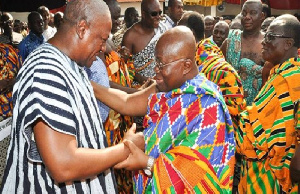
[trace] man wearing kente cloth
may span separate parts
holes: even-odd
[[[264,60],[276,65],[272,68],[268,79],[266,83],[259,92],[254,101],[241,115],[239,127],[235,134],[237,145],[237,152],[243,156],[242,161],[241,180],[239,186],[240,193],[297,193],[298,186],[291,181],[289,168],[291,160],[300,141],[299,136],[297,138],[300,128],[300,110],[299,106],[300,92],[300,84],[299,80],[300,72],[300,59],[297,55],[297,49],[300,43],[300,24],[296,17],[287,14],[278,17],[271,23],[266,33],[262,42],[263,47],[262,54]]]
[[[261,87],[262,81],[262,67],[264,63],[261,54],[261,48],[262,50],[261,42],[263,38],[263,33],[261,30],[261,25],[264,19],[264,15],[262,11],[262,4],[260,0],[247,0],[243,6],[241,13],[242,17],[241,22],[243,26],[243,31],[239,30],[230,31],[227,39],[223,43],[221,47],[222,52],[225,56],[227,62],[231,64],[236,70],[241,78],[244,91],[244,96],[248,105],[250,106]]]
[[[131,151],[131,155],[127,159],[115,166],[117,168],[125,168],[129,170],[136,170],[134,174],[134,188],[136,193],[151,193],[166,192],[227,193],[231,192],[234,161],[234,149],[235,145],[233,128],[231,119],[222,95],[217,86],[206,78],[203,74],[199,74],[198,68],[195,62],[195,52],[196,46],[195,39],[191,30],[183,26],[178,26],[164,33],[158,41],[155,50],[155,78],[156,82],[144,90],[131,94],[127,94],[117,90],[105,88],[94,84],[94,91],[97,98],[123,114],[130,115],[142,115],[147,113],[144,120],[145,152],[139,149],[130,141],[124,141]]]

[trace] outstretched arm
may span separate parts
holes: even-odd
[[[124,115],[133,116],[143,116],[147,113],[147,109],[148,99],[149,95],[156,92],[156,84],[154,83],[152,84],[148,87],[143,90],[139,91],[136,92],[132,94],[128,94],[125,92],[115,89],[111,88],[107,88],[98,84],[94,82],[91,82],[94,89],[94,93],[97,99],[99,100],[111,108]]]
[[[102,149],[79,148],[76,140],[74,136],[58,132],[49,127],[43,120],[39,119],[34,126],[34,136],[39,152],[46,167],[49,171],[52,178],[59,183],[62,182],[74,181],[93,177],[120,162],[126,159],[130,152],[128,148],[122,143],[108,148]],[[144,136],[140,133],[135,134],[135,125],[125,134],[125,139],[132,139],[139,148],[144,148]]]

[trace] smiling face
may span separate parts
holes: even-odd
[[[146,3],[145,7],[142,12],[142,20],[145,25],[149,27],[156,28],[158,28],[161,17],[162,9],[161,11],[160,5],[158,0],[150,0]]]
[[[247,1],[244,5],[241,14],[242,14],[242,18],[241,21],[244,31],[260,30],[262,22],[263,22],[264,18],[262,11],[262,6],[260,2]]]
[[[289,36],[284,33],[282,21],[278,21],[272,22],[267,30],[264,40],[263,38],[262,45],[263,45],[262,52],[262,56],[264,60],[269,62],[275,65],[280,63],[286,59],[284,59],[285,53],[290,47],[287,42],[292,40],[292,38],[286,38]],[[265,37],[267,36],[269,36],[270,37]]]
[[[194,73],[197,74],[198,72],[197,67],[194,60],[195,54],[195,39],[193,34],[190,29],[184,26],[178,26],[169,30],[163,34],[157,43],[155,50],[155,54],[156,64],[155,69],[156,75],[154,78],[156,81],[158,90],[162,92],[168,92],[172,90],[180,87],[186,80],[190,79],[195,76]]]
[[[99,56],[101,52],[104,52],[106,48],[106,41],[108,38],[111,31],[112,25],[111,21],[109,16],[109,18],[102,18],[102,20],[94,21],[93,20],[87,28],[81,40],[81,53],[82,59],[77,63],[81,66],[83,66],[90,67],[95,59],[96,61],[96,56]]]

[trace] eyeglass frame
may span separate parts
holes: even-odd
[[[160,73],[161,70],[162,72],[163,67],[167,66],[176,62],[183,60],[187,60],[187,58],[180,58],[173,61],[169,62],[165,64],[164,64],[159,60],[156,58],[154,60],[155,65],[155,69],[157,67]],[[160,63],[157,62],[158,60],[159,62]],[[161,64],[163,65],[160,65]]]
[[[285,36],[282,34],[283,35],[277,34],[272,34],[272,32],[268,32],[264,34],[264,40],[266,43],[270,43],[272,41],[276,39],[274,38],[293,38],[291,37]],[[271,35],[272,39],[266,37],[270,37]]]
[[[162,12],[161,10],[159,11],[154,11],[148,12],[150,11],[144,11],[147,13],[151,16],[153,17],[160,16],[161,16]]]

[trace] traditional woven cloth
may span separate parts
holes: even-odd
[[[183,3],[186,5],[194,5],[207,6],[205,7],[211,6],[215,6],[220,4],[224,1],[222,0],[183,0]]]
[[[241,181],[239,187],[240,192],[245,193],[280,193],[293,192],[297,193],[297,186],[291,183],[289,168],[291,159],[295,152],[295,147],[300,141],[297,142],[297,130],[300,130],[300,109],[299,105],[300,93],[300,86],[299,82],[300,70],[300,58],[291,58],[285,62],[276,66],[272,69],[268,80],[255,99],[253,104],[247,110],[241,114],[241,118],[238,130],[236,131],[237,151],[244,156],[242,166]]]
[[[228,36],[228,43],[227,50],[226,59],[235,69],[238,73],[241,78],[242,83],[244,91],[244,98],[246,99],[247,105],[251,105],[254,99],[258,93],[261,87],[262,81],[262,66],[261,66],[257,64],[253,61],[247,58],[241,58],[241,50],[242,46],[241,45],[241,41],[242,31],[240,30],[235,30],[231,31],[231,29]]]
[[[213,82],[220,87],[221,91],[230,114],[233,116],[236,116],[246,108],[246,103],[244,99],[243,93],[243,89],[242,85],[241,80],[237,72],[225,59],[222,53],[219,48],[212,40],[208,38],[203,40],[198,43],[196,55],[196,61],[200,72],[205,74],[208,80]]]
[[[16,77],[18,72],[21,67],[22,61],[21,63],[21,59],[16,51],[11,45],[0,43],[0,80],[5,80],[12,79]],[[4,119],[12,116],[13,105],[12,100],[12,90],[8,92],[0,94],[0,106],[1,104],[0,112],[0,116]]]
[[[189,193],[193,192],[200,193],[228,193],[231,191],[234,160],[234,148],[235,146],[232,122],[224,101],[220,92],[215,84],[207,80],[203,74],[199,74],[194,78],[185,82],[182,86],[167,93],[160,93],[154,94],[149,97],[148,108],[148,113],[145,117],[144,124],[145,128],[148,128],[144,131],[145,139],[145,153],[157,159],[156,160],[152,178],[147,177],[142,171],[136,172],[134,177],[135,189],[136,193]]]
[[[134,69],[133,62],[131,58],[127,61],[121,58],[117,52],[113,51],[105,55],[106,59],[107,70],[110,81],[112,81],[123,86],[130,87],[132,83],[134,75]],[[133,122],[132,117],[122,115],[119,113],[111,109],[108,118],[104,124],[106,134],[109,146],[115,145],[122,141],[125,132],[131,127]],[[122,169],[123,170],[115,170],[115,174],[119,193],[133,193],[132,180],[132,175],[131,171],[127,171]]]

